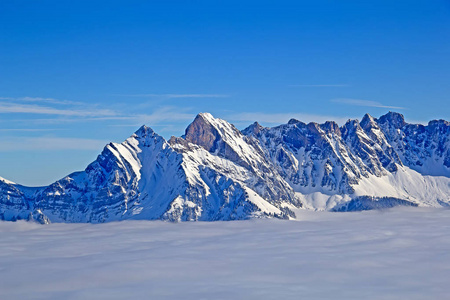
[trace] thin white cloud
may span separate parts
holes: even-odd
[[[78,115],[65,116],[61,114],[56,117],[52,118],[19,119],[10,120],[9,122],[24,122],[36,124],[60,124],[67,123],[88,122],[111,121],[115,121],[126,122],[126,124],[120,123],[114,125],[119,126],[140,126],[144,124],[150,126],[164,125],[165,127],[169,123],[190,121],[194,119],[195,114],[189,112],[190,108],[181,108],[173,106],[164,106],[155,110],[150,114],[134,113],[128,112],[120,114],[118,111],[110,111],[116,115],[108,116],[93,116],[80,114]]]
[[[195,117],[195,114],[187,112],[188,109],[171,106],[165,106],[159,108],[155,110],[150,114],[135,114],[129,113],[125,115],[120,115],[108,117],[104,117],[86,118],[81,121],[96,121],[115,120],[130,121],[139,126],[144,124],[149,125],[154,125],[166,122],[175,122],[191,120]],[[78,119],[71,119],[76,121]]]
[[[130,95],[116,95],[119,96],[129,97],[158,98],[156,97],[163,98],[213,98],[225,98],[230,97],[229,95],[221,94],[134,94]]]
[[[344,98],[340,98],[338,99],[332,99],[331,102],[343,104],[353,105],[357,106],[372,107],[382,108],[395,109],[405,109],[407,108],[395,106],[385,105],[379,102],[374,101],[357,99]]]
[[[7,140],[3,140],[0,144],[0,151],[4,152],[11,151],[16,151],[49,150],[101,150],[108,142],[103,140],[72,138],[50,137],[15,137],[13,138],[8,138]]]
[[[6,100],[16,102],[45,102],[51,104],[72,105],[82,105],[85,103],[66,100],[61,100],[53,98],[37,97],[31,97],[25,96],[27,97],[0,97],[0,100]]]
[[[296,119],[305,123],[313,122],[322,123],[328,121],[334,121],[341,125],[345,123],[349,118],[314,114],[298,113],[277,113],[269,114],[271,113],[253,112],[246,112],[242,113],[239,113],[228,115],[225,119],[231,122],[249,123],[257,121],[258,122],[264,124],[264,123],[273,125],[274,124],[283,124],[287,123],[291,119]]]
[[[33,104],[20,104],[8,102],[0,102],[0,113],[20,113],[35,114],[56,115],[61,116],[84,117],[92,117],[111,116],[115,116],[117,113],[109,109],[100,109],[96,108],[84,109],[62,109],[46,106],[37,105]]]
[[[299,84],[295,85],[288,85],[291,87],[348,87],[351,85],[347,84]]]
[[[137,114],[126,117],[129,122],[125,123],[118,124],[114,124],[108,125],[114,127],[130,127],[136,129],[144,124],[154,129],[157,128],[157,134],[163,134],[169,132],[173,134],[178,132],[177,136],[183,134],[186,127],[186,124],[191,122],[195,119],[195,114],[188,112],[191,110],[188,108],[182,108],[171,106],[167,106],[159,108],[150,114]]]
[[[45,125],[50,124],[57,124],[86,122],[113,121],[126,121],[131,120],[136,118],[136,116],[123,116],[101,117],[73,117],[71,116],[67,117],[61,116],[63,117],[47,118],[22,119],[15,119],[11,121],[18,122],[24,122],[36,124],[41,124]]]
[[[30,128],[0,128],[0,132],[36,132],[51,131],[62,130],[60,129],[53,128],[51,129]]]
[[[100,106],[90,103],[84,103],[40,97],[0,97],[0,114],[33,114],[37,116],[46,116],[43,118],[22,119],[16,118],[8,120],[8,122],[24,122],[38,124],[54,124],[84,122],[95,121],[117,121],[128,122],[130,126],[139,126],[143,124],[154,126],[160,124],[191,120],[196,116],[192,113],[188,113],[189,108],[182,108],[171,106],[166,106],[160,107],[148,114],[142,113],[143,110],[137,113],[133,113],[136,107],[117,109],[103,108]],[[145,96],[156,96],[170,98],[211,98],[227,97],[227,95],[211,94],[149,94]],[[17,131],[22,130],[13,128],[7,131]],[[61,107],[57,104],[63,104],[67,107]]]
[[[82,114],[69,115],[63,118],[45,119],[39,119],[40,122],[74,122],[92,120],[110,120],[115,119],[128,122],[128,124],[122,125],[138,128],[142,125],[155,126],[159,127],[158,131],[163,132],[172,131],[179,128],[173,123],[180,122],[188,122],[193,120],[195,115],[186,111],[188,110],[170,106],[161,107],[150,114],[130,114],[110,117],[78,118],[76,117],[86,115]],[[100,150],[109,142],[104,140],[58,137],[47,137],[9,137],[0,143],[0,152],[17,151],[50,150]],[[11,131],[45,131],[40,129],[19,129],[12,128],[0,130],[4,132]],[[59,111],[57,112],[49,111],[59,115],[63,115],[66,113]],[[38,113],[45,113],[40,109]],[[31,120],[26,122],[32,122],[37,120]],[[181,133],[184,130],[180,129]],[[26,111],[30,111],[28,108]],[[19,110],[22,112],[25,110]]]
[[[3,123],[8,122],[9,125],[16,124],[7,128],[0,129],[0,133],[50,131],[54,129],[24,128],[20,128],[24,123],[30,125],[30,124],[56,127],[58,125],[64,124],[68,126],[73,123],[86,122],[106,122],[119,126],[128,126],[138,128],[143,125],[154,127],[158,126],[161,131],[169,131],[180,126],[179,124],[189,122],[194,119],[195,114],[191,113],[189,108],[183,108],[172,106],[163,106],[156,109],[152,109],[150,114],[146,114],[147,109],[141,109],[135,106],[116,106],[116,108],[105,108],[99,105],[67,101],[61,101],[53,98],[33,97],[22,97],[18,98],[6,97],[0,97],[0,115],[5,114],[9,115],[9,118],[3,120]],[[224,97],[227,95],[199,94],[165,94],[164,96],[169,98],[198,97]],[[17,142],[10,141],[3,144],[2,149],[15,149],[20,148]],[[29,140],[30,145],[38,149],[46,148],[39,143],[42,140]],[[26,115],[34,115],[31,119]],[[24,117],[12,117],[14,116],[26,116]],[[66,106],[59,106],[63,104]]]
[[[150,114],[132,114],[125,116],[121,117],[121,120],[130,121],[126,124],[114,124],[114,126],[129,126],[129,127],[145,125],[150,126],[172,126],[171,124],[178,122],[186,122],[191,121],[195,118],[195,114],[188,112],[188,109],[181,108],[170,106],[167,106],[159,108]]]

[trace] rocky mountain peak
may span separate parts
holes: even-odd
[[[445,120],[439,119],[441,120],[433,120],[428,123],[428,126],[432,128],[440,128],[442,131],[442,128],[445,132],[445,129],[449,130],[450,128],[450,122],[449,122]]]
[[[208,151],[214,151],[215,144],[220,138],[220,134],[216,128],[212,125],[210,121],[214,117],[208,113],[199,113],[196,117],[192,123],[188,126],[185,132],[185,140],[203,147]]]
[[[254,148],[247,140],[247,138],[233,125],[224,120],[218,118],[214,118],[211,114],[207,113],[198,114],[195,120],[187,127],[184,140],[202,147],[209,152],[232,161],[247,168],[261,159],[258,149]]]
[[[344,139],[348,137],[348,136],[352,136],[356,134],[356,132],[360,130],[362,131],[362,128],[359,121],[355,119],[356,120],[352,120],[350,119],[342,126],[341,131],[342,135],[344,138]]]
[[[338,135],[341,135],[340,127],[339,126],[336,122],[332,121],[326,121],[325,123],[320,125],[320,128],[326,132],[331,132]]]
[[[296,119],[293,118],[289,120],[288,123],[290,125],[296,124],[302,122]]]
[[[255,122],[243,130],[242,131],[243,134],[247,136],[254,135],[252,136],[256,136],[265,128],[258,123],[259,122]]]
[[[368,114],[365,114],[362,119],[360,123],[361,127],[365,130],[376,127],[377,128],[378,126],[376,122],[376,118]]]
[[[142,125],[134,134],[139,138],[144,138],[144,139],[148,137],[148,136],[152,136],[156,134],[153,130],[153,129],[145,125]]]
[[[386,123],[397,129],[402,128],[406,123],[403,115],[399,113],[390,111],[386,114],[382,116],[378,119],[379,123],[383,124],[387,124]]]

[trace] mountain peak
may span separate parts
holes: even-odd
[[[450,122],[447,121],[442,119],[438,119],[440,120],[433,120],[429,121],[428,126],[434,127],[441,126],[448,126],[446,127],[450,126]]]
[[[357,119],[348,119],[341,129],[342,135],[345,137],[350,135],[355,134],[356,131],[361,130],[362,130],[360,123]]]
[[[320,128],[328,132],[332,132],[337,134],[340,135],[341,133],[339,126],[336,122],[332,121],[326,121],[325,123],[320,125]]]
[[[206,121],[211,121],[216,119],[211,113],[205,112],[201,112],[203,113],[199,113],[194,120],[195,122],[195,119],[200,118],[201,118]]]
[[[243,134],[246,135],[257,135],[264,127],[259,124],[258,122],[255,122],[243,130],[242,131]]]
[[[186,129],[184,137],[188,141],[195,144],[199,145],[209,151],[213,150],[215,143],[219,138],[219,133],[217,129],[212,124],[215,119],[210,113],[199,113],[194,120]]]
[[[372,128],[374,127],[378,127],[378,125],[376,123],[376,118],[375,118],[369,114],[366,113],[363,117],[360,123],[361,127],[364,129]]]
[[[153,135],[154,133],[153,129],[145,125],[143,125],[134,133],[139,137],[145,137],[149,135]]]
[[[380,117],[379,120],[380,123],[388,123],[392,125],[397,129],[403,127],[406,123],[402,114],[395,112],[394,112],[391,111],[386,114]]]
[[[377,119],[375,118],[369,114],[367,112],[363,117],[361,121],[361,123],[366,122],[373,122]]]
[[[247,138],[233,125],[224,120],[218,118],[214,118],[211,114],[203,113],[198,115],[186,130],[185,136],[185,140],[202,147],[209,152],[232,161],[247,168],[261,160],[262,158],[261,154],[252,145],[248,143]]]
[[[293,118],[289,120],[288,123],[290,125],[296,124],[302,122],[296,119]]]

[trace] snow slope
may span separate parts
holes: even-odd
[[[0,181],[1,181],[8,184],[15,184],[15,183],[6,179],[2,177],[0,177]]]

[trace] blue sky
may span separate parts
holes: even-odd
[[[333,119],[342,124],[347,118],[361,118],[365,112],[377,117],[391,110],[403,113],[409,122],[423,122],[437,118],[450,119],[450,1],[139,1],[11,1],[0,1],[0,176],[22,184],[35,185],[48,184],[74,171],[84,169],[100,152],[107,141],[121,142],[144,123],[164,136],[181,135],[197,113],[207,111],[242,128],[256,120],[268,127],[296,118],[307,122]]]

